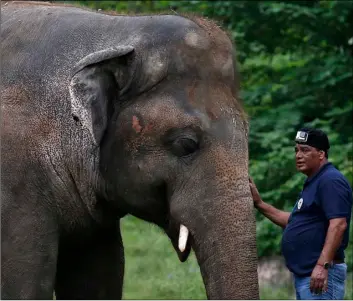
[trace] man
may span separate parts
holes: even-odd
[[[307,176],[300,195],[291,213],[282,211],[262,201],[255,184],[250,177],[250,185],[255,207],[265,216],[284,229],[282,240],[282,252],[288,268],[294,276],[297,299],[344,299],[347,266],[345,262],[344,251],[348,244],[349,228],[352,206],[352,190],[347,180],[328,160],[329,140],[325,133],[318,129],[304,128],[297,132],[295,150],[296,166],[298,170]]]

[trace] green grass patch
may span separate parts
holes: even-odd
[[[353,272],[352,272],[347,275],[346,287],[346,291],[344,299],[347,300],[353,300]]]
[[[276,288],[268,286],[269,287],[261,287],[260,290],[260,299],[263,300],[294,300],[296,299],[294,287],[289,285],[288,286],[278,287]]]
[[[158,227],[128,215],[122,222],[122,233],[125,249],[125,273],[123,299],[206,299],[206,296],[199,268],[193,252],[185,263],[181,263],[169,239]]]

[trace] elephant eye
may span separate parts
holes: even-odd
[[[172,151],[176,156],[180,157],[184,157],[189,155],[193,153],[199,149],[199,145],[198,142],[192,139],[188,138],[182,138],[175,140],[172,145]]]

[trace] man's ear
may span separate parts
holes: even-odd
[[[81,59],[73,69],[69,89],[71,100],[71,108],[72,116],[82,124],[90,133],[94,144],[99,145],[102,138],[107,127],[109,117],[112,112],[114,105],[114,101],[116,101],[121,93],[122,89],[126,89],[129,82],[132,77],[129,68],[127,59],[134,50],[133,46],[121,46],[123,47],[110,48],[100,51],[92,53]]]
[[[319,150],[320,156],[320,160],[323,160],[325,157],[325,152],[323,150]]]

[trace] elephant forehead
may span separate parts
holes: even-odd
[[[227,35],[216,26],[201,19],[197,19],[196,21],[200,27],[197,29],[190,29],[186,31],[183,38],[180,43],[181,54],[187,61],[186,55],[191,60],[190,64],[196,64],[200,71],[211,72],[216,72],[223,76],[228,76],[233,74],[233,46]]]
[[[240,120],[239,114],[233,104],[232,107],[222,102],[210,104],[209,102],[202,103],[202,99],[191,104],[188,100],[182,102],[171,95],[164,95],[157,98],[152,101],[141,102],[127,109],[121,122],[124,129],[131,131],[135,134],[142,135],[161,135],[171,128],[181,128],[190,126],[199,128],[203,131],[213,133],[220,138],[223,137],[226,141],[228,136],[233,135],[234,131],[239,127],[236,120]]]
[[[187,46],[198,49],[209,49],[210,45],[210,41],[205,37],[194,30],[191,30],[185,34],[184,41]]]
[[[184,43],[171,52],[175,52],[175,54],[171,55],[171,62],[175,67],[172,68],[178,71],[178,73],[185,74],[193,73],[203,78],[216,77],[227,78],[229,77],[233,79],[234,73],[234,67],[232,54],[231,50],[224,48],[202,49],[187,46],[187,48]]]
[[[131,124],[134,129],[139,129],[139,132],[142,132],[142,128],[152,130],[175,127],[183,127],[191,125],[195,125],[204,128],[209,126],[209,118],[201,114],[194,110],[189,110],[177,105],[177,100],[173,97],[169,95],[165,95],[158,98],[158,100],[150,101],[138,106],[132,110],[131,109],[130,116]]]
[[[218,82],[211,80],[204,81],[194,79],[186,85],[185,89],[187,96],[186,100],[191,106],[207,113],[208,116],[213,120],[220,118],[221,116],[226,117],[227,114],[229,117],[233,117],[237,109],[238,102],[233,95],[231,87],[222,82]]]

